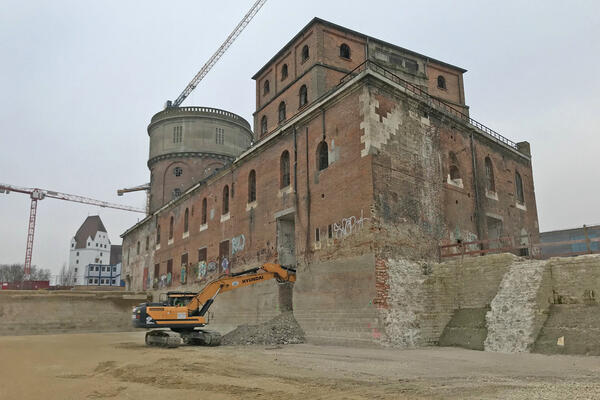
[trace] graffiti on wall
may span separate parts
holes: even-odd
[[[207,273],[207,263],[204,261],[200,261],[198,264],[198,279],[203,280]]]
[[[221,262],[221,269],[224,274],[229,274],[229,265],[230,267],[229,261],[227,257],[223,257],[222,261]]]
[[[232,238],[231,242],[232,244],[232,255],[233,255],[240,251],[244,250],[245,244],[245,236],[242,234],[240,235]]]
[[[216,271],[217,267],[217,263],[214,261],[210,261],[207,265],[207,270],[208,272],[212,272]]]
[[[361,210],[360,218],[353,216],[347,218],[343,218],[339,223],[337,222],[333,223],[332,227],[333,231],[334,238],[344,238],[359,230],[363,227],[364,222],[368,221],[370,219],[363,216],[363,210]]]

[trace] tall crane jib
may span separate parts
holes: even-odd
[[[46,198],[46,197],[92,205],[108,208],[118,209],[126,211],[146,213],[146,210],[134,207],[106,202],[86,197],[64,193],[36,188],[23,187],[0,183],[0,193],[5,193],[16,192],[30,195],[31,200],[30,211],[30,216],[28,225],[26,251],[24,266],[24,279],[29,281],[31,270],[31,265],[35,227],[37,212],[37,202]]]
[[[166,103],[166,108],[171,107],[178,107],[189,95],[212,68],[241,33],[266,2],[268,0],[257,0],[231,33],[195,76],[192,80],[174,102],[168,101]]]

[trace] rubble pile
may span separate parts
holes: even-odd
[[[221,340],[221,345],[252,345],[256,344],[263,345],[288,344],[293,344],[304,343],[305,334],[291,312],[287,312],[281,314],[270,320],[264,323],[256,325],[240,325],[234,330],[223,336]]]

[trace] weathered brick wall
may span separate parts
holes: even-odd
[[[146,301],[146,295],[126,292],[81,292],[59,291],[53,292],[41,291],[37,292],[27,291],[0,291],[0,335],[20,335],[89,332],[109,332],[130,331],[134,329],[131,324],[131,309],[135,306]]]
[[[551,270],[552,284],[554,292],[554,297],[553,302],[556,304],[598,304],[600,296],[600,255],[583,255],[583,256],[563,258],[552,258],[546,263]]]

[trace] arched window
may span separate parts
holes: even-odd
[[[161,229],[160,224],[157,225],[156,236],[156,244],[159,245],[160,245],[160,241]]]
[[[302,85],[299,92],[299,106],[301,107],[307,104],[307,89],[306,85]]]
[[[281,69],[281,80],[285,80],[287,78],[288,74],[288,68],[287,64],[283,64],[282,68]]]
[[[207,222],[207,198],[205,198],[202,200],[202,204],[201,221],[202,225],[205,225]]]
[[[306,61],[309,57],[309,47],[306,45],[304,45],[302,49],[301,56],[303,62]]]
[[[263,95],[265,95],[269,93],[270,89],[270,85],[269,80],[266,80],[263,85]]]
[[[229,213],[229,189],[228,185],[225,185],[223,189],[222,209],[222,214],[226,214]]]
[[[189,209],[187,208],[185,209],[184,218],[184,232],[188,232],[189,230]]]
[[[290,158],[289,153],[286,149],[282,154],[280,160],[280,188],[284,188],[290,186]]]
[[[458,160],[454,152],[449,152],[449,179],[454,182],[453,183],[461,185],[460,184],[462,183],[461,178]]]
[[[320,142],[317,148],[317,169],[320,171],[326,169],[328,166],[328,146],[326,142],[327,141],[324,141]]]
[[[441,89],[446,89],[446,81],[444,77],[440,75],[437,78],[437,87]]]
[[[347,59],[350,59],[350,47],[346,44],[345,43],[340,46],[340,57]]]
[[[256,175],[255,170],[251,170],[248,177],[248,203],[250,203],[256,201]]]
[[[267,133],[267,118],[265,114],[261,119],[261,135],[263,135]]]
[[[485,161],[485,166],[486,190],[491,192],[495,192],[495,182],[493,168],[492,162],[490,158],[486,156]]]
[[[177,177],[181,176],[183,172],[182,168],[180,167],[175,167],[173,171],[174,175]]]
[[[521,204],[524,204],[524,196],[523,185],[521,175],[517,172],[515,172],[516,197],[517,201],[517,202]]]
[[[278,118],[280,123],[286,120],[286,107],[285,102],[282,101],[279,105],[279,118]]]
[[[169,232],[169,240],[173,239],[174,225],[174,217],[172,216],[170,217]]]

